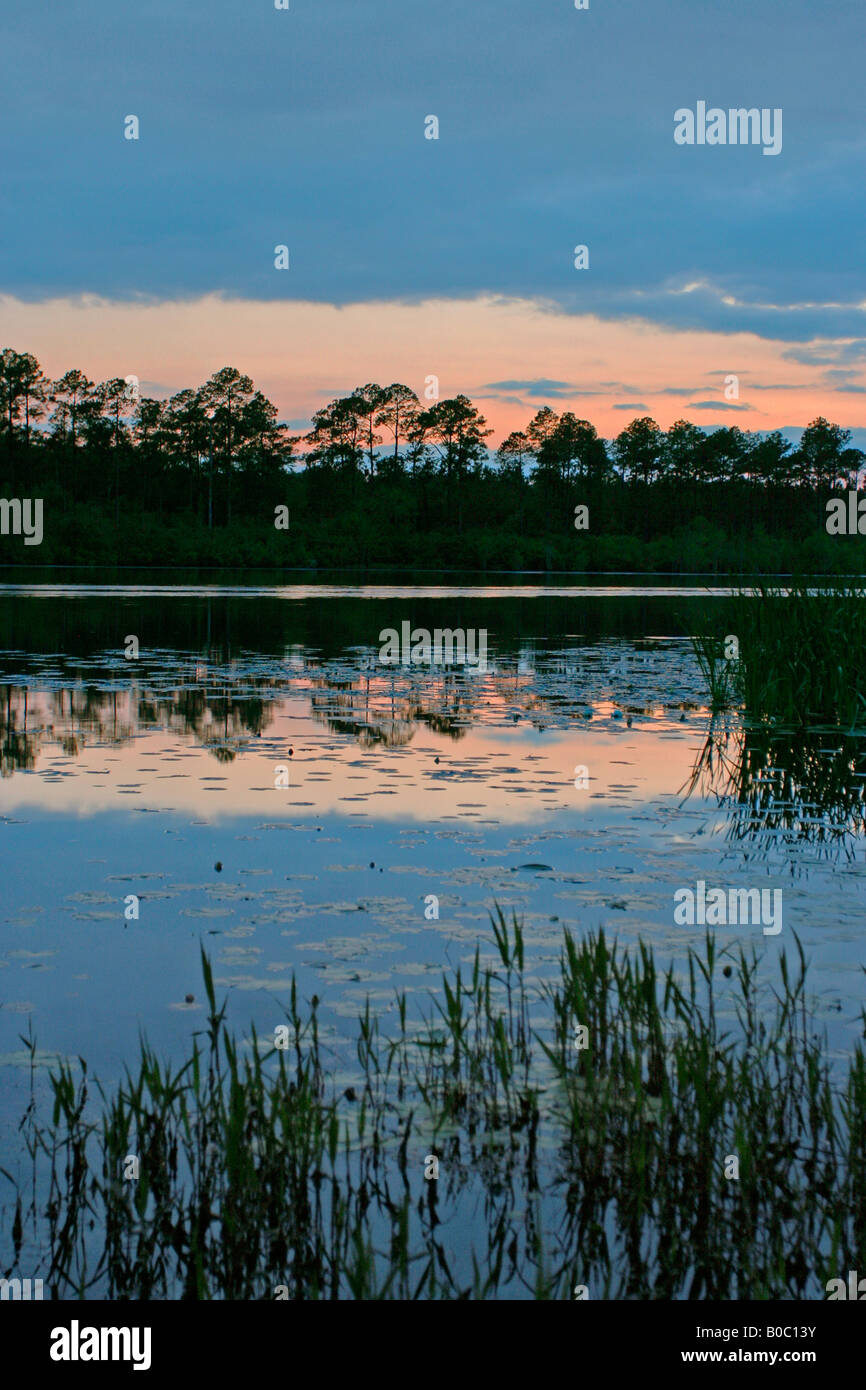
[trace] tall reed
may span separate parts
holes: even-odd
[[[680,968],[660,969],[648,945],[627,952],[602,932],[565,936],[556,977],[541,987],[528,982],[524,926],[497,908],[492,917],[494,958],[445,975],[428,1018],[413,1018],[399,995],[388,1034],[368,1005],[358,1022],[355,1086],[339,1092],[321,1050],[318,1000],[301,1009],[293,983],[286,1012],[288,1048],[273,1047],[253,1034],[245,1046],[229,1033],[204,950],[201,965],[209,1010],[207,1027],[180,1065],[166,1064],[142,1038],[139,1057],[118,1085],[92,1089],[87,1068],[63,1063],[53,1072],[50,1120],[32,1103],[23,1121],[33,1178],[7,1189],[20,1251],[23,1228],[45,1252],[40,1274],[60,1298],[211,1299],[569,1298],[580,1284],[595,1298],[822,1298],[825,1281],[866,1265],[866,1061],[859,1041],[845,1064],[834,1063],[808,1012],[804,952],[782,957],[778,987],[761,985],[755,951],[720,952],[711,934]],[[124,1177],[130,1155],[138,1158],[138,1178]]]

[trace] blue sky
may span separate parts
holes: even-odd
[[[866,14],[862,1],[742,0],[714,6],[689,0],[592,0],[586,12],[563,0],[292,0],[289,11],[276,11],[271,0],[140,0],[55,3],[18,6],[5,16],[0,88],[0,292],[29,302],[60,295],[157,302],[217,292],[229,298],[350,303],[496,295],[537,300],[562,312],[724,334],[749,332],[779,342],[790,361],[813,366],[859,416],[866,338],[863,218],[866,193],[866,92],[862,76]],[[674,111],[702,100],[711,105],[783,108],[783,152],[770,159],[757,147],[679,147],[673,141]],[[573,247],[590,246],[591,271],[574,271]],[[290,247],[289,275],[274,271],[273,247]],[[123,139],[124,116],[139,116],[141,139]],[[424,117],[439,117],[440,140],[424,140]]]

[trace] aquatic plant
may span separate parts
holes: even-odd
[[[180,1066],[166,1065],[142,1039],[137,1062],[113,1089],[91,1088],[87,1068],[64,1063],[52,1074],[53,1109],[49,1123],[33,1099],[21,1127],[32,1162],[32,1179],[14,1190],[14,1255],[29,1241],[28,1258],[59,1298],[220,1299],[572,1297],[577,1287],[593,1298],[821,1298],[826,1280],[862,1266],[866,1252],[866,1061],[859,1042],[845,1065],[834,1064],[806,1009],[806,963],[798,942],[794,964],[782,954],[778,989],[761,988],[755,952],[718,952],[711,934],[681,969],[660,970],[648,945],[629,953],[600,933],[565,937],[556,977],[537,987],[526,982],[524,925],[497,907],[492,915],[495,956],[445,975],[429,1016],[411,1019],[405,995],[396,997],[389,1033],[368,1005],[357,1023],[354,1085],[340,1090],[320,1039],[318,999],[302,1010],[293,983],[280,1046],[252,1036],[246,1047],[229,1033],[204,949],[201,954],[209,1024]]]
[[[866,727],[866,676],[861,658],[866,645],[866,605],[862,588],[842,581],[823,582],[820,591],[801,580],[786,589],[765,585],[722,600],[717,616],[692,638],[694,652],[708,685],[713,711],[741,703],[747,718],[799,727],[820,724],[849,729]],[[728,635],[737,637],[738,659],[730,660],[723,654]]]
[[[743,698],[741,681],[742,669],[737,660],[726,654],[726,641],[713,631],[705,629],[691,636],[693,651],[709,692],[711,712],[715,714],[732,708],[740,704]]]

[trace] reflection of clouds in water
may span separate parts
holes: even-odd
[[[33,769],[52,747],[60,747],[68,759],[77,758],[88,744],[128,746],[145,730],[158,730],[192,739],[225,765],[252,749],[272,725],[278,708],[292,696],[305,696],[314,720],[365,748],[406,746],[422,728],[459,742],[469,727],[529,720],[535,727],[567,728],[579,717],[617,717],[626,709],[633,716],[664,718],[669,709],[699,709],[702,699],[700,676],[684,640],[657,641],[638,653],[617,643],[550,648],[529,643],[517,653],[493,658],[486,673],[458,667],[440,672],[414,668],[387,668],[348,657],[325,660],[297,651],[289,664],[254,655],[207,667],[175,652],[150,653],[130,675],[129,664],[111,653],[76,661],[74,681],[56,671],[53,656],[24,658],[25,678],[8,684],[0,704],[0,770],[5,777],[17,770]]]
[[[354,1018],[368,986],[382,1009],[393,1007],[393,988],[422,988],[447,962],[471,964],[478,939],[487,958],[490,903],[524,914],[533,973],[545,979],[558,957],[564,928],[579,935],[600,927],[629,945],[646,938],[676,959],[696,940],[673,922],[672,886],[703,879],[748,888],[758,871],[742,849],[758,846],[757,820],[787,816],[800,843],[779,845],[780,863],[799,864],[821,814],[805,804],[855,785],[832,748],[804,744],[802,767],[752,739],[747,764],[737,720],[707,751],[701,679],[685,640],[595,641],[574,638],[517,642],[493,655],[484,675],[378,668],[360,648],[327,657],[309,647],[292,649],[290,663],[250,653],[223,664],[161,652],[130,673],[129,664],[76,661],[74,676],[48,657],[19,662],[17,681],[0,695],[0,735],[9,807],[18,797],[74,826],[88,812],[105,863],[77,867],[60,897],[60,926],[97,932],[117,971],[128,969],[126,951],[169,953],[170,962],[136,986],[149,1018],[197,982],[191,954],[181,971],[171,952],[203,942],[215,949],[219,979],[254,1007],[257,991],[285,1000],[293,969],[306,992],[320,991],[333,1018]],[[851,993],[858,977],[845,953],[859,950],[863,879],[842,877],[843,867],[811,865],[813,879],[785,888],[785,924],[821,946],[820,964]],[[143,925],[116,932],[128,883],[141,890]],[[793,779],[803,802],[795,818],[776,786],[778,771]],[[292,787],[275,791],[272,765],[287,760],[290,747]],[[724,860],[733,815],[739,817],[736,859]],[[425,894],[439,897],[440,919],[424,920]],[[589,768],[589,788],[574,788],[576,762]],[[700,774],[685,805],[681,791],[694,763]],[[9,919],[32,931],[21,904],[9,906]],[[741,780],[724,790],[725,758]],[[53,977],[45,971],[23,977],[44,987]],[[210,757],[220,750],[233,756],[222,769]],[[143,794],[120,803],[110,798],[133,789]],[[225,866],[218,882],[209,870],[217,859]],[[37,776],[9,777],[24,766]],[[63,938],[62,959],[75,941]]]

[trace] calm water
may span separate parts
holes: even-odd
[[[30,1094],[21,1034],[31,1022],[43,1060],[81,1054],[103,1080],[118,1076],[144,1030],[160,1051],[180,1056],[204,1021],[198,944],[205,942],[236,1030],[272,1031],[294,972],[303,995],[319,994],[337,1081],[351,1074],[350,1034],[366,998],[387,1014],[399,988],[422,1005],[445,967],[470,959],[495,901],[525,916],[533,975],[544,979],[557,960],[564,927],[580,934],[601,926],[629,943],[646,937],[667,961],[702,941],[704,928],[675,925],[673,893],[682,886],[782,888],[783,930],[767,937],[757,924],[718,929],[721,942],[757,946],[768,981],[797,933],[812,961],[811,1003],[839,1058],[861,1032],[864,890],[861,748],[816,730],[809,745],[754,745],[735,719],[712,726],[687,636],[715,598],[697,585],[628,587],[309,585],[131,590],[54,583],[44,587],[12,583],[0,588],[0,865],[0,1165],[22,1173],[15,1128]],[[488,670],[389,668],[377,662],[380,629],[417,626],[487,630]],[[772,804],[761,777],[767,761],[781,768],[802,758],[834,771],[821,804]],[[123,655],[130,634],[141,642],[137,662]],[[124,919],[129,894],[139,899],[139,919]],[[278,765],[288,768],[288,785],[276,785]]]

